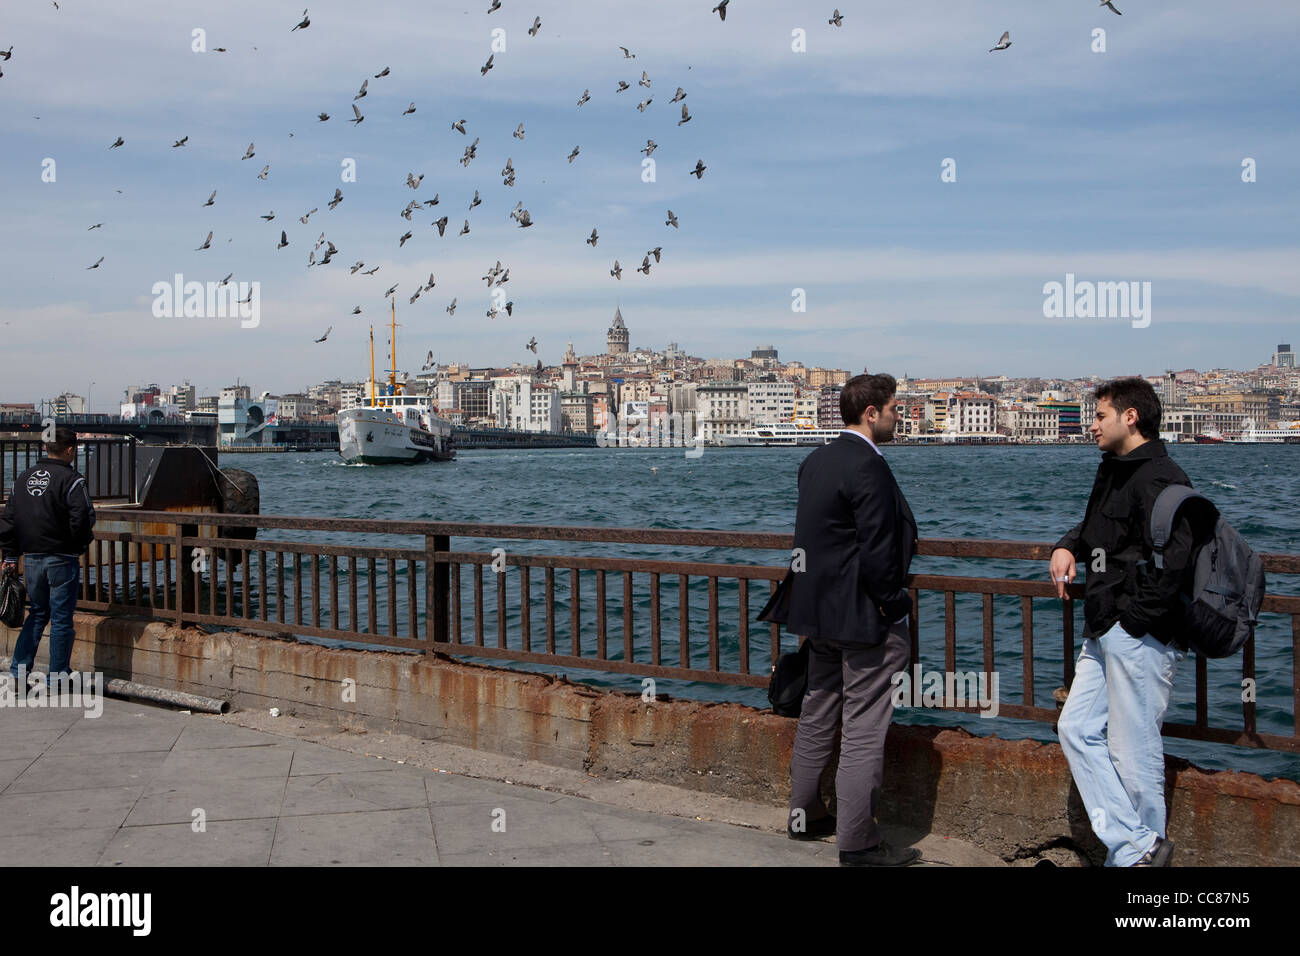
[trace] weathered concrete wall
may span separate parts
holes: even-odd
[[[231,701],[235,707],[270,708],[336,722],[339,726],[389,730],[584,771],[599,777],[649,780],[781,806],[789,798],[788,770],[796,722],[742,705],[669,700],[646,703],[639,696],[604,692],[559,678],[462,663],[434,656],[329,649],[314,645],[234,633],[208,633],[138,620],[78,615],[72,667]],[[894,725],[888,736],[882,819],[971,841],[1008,860],[1049,858],[1059,863],[1100,862],[1105,854],[1092,832],[1058,745],[977,737],[964,731]],[[1177,758],[1166,758],[1169,829],[1179,865],[1300,865],[1300,784],[1243,773],[1202,771]],[[0,645],[10,654],[18,633],[0,627]]]

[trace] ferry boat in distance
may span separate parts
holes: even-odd
[[[820,428],[789,422],[758,424],[746,429],[735,435],[722,435],[718,440],[723,447],[777,446],[811,446],[824,444],[838,437],[844,429],[840,428]]]
[[[456,458],[452,424],[439,416],[427,397],[402,394],[402,385],[396,381],[395,328],[395,304],[393,309],[389,378],[381,393],[375,394],[373,325],[370,330],[371,356],[370,394],[367,402],[338,412],[339,452],[344,461],[368,464],[415,463],[436,460],[451,460]]]

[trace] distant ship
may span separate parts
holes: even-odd
[[[802,425],[792,422],[781,422],[777,423],[760,424],[744,429],[736,435],[721,435],[718,442],[725,447],[770,446],[807,446],[820,445],[835,439],[842,433],[843,428],[819,428]]]
[[[371,348],[370,400],[342,410],[337,415],[340,455],[345,461],[368,464],[415,463],[436,460],[453,460],[456,454],[452,424],[439,416],[425,397],[402,394],[402,385],[396,381],[396,326],[394,305],[393,312],[389,378],[381,393],[374,394],[374,356],[373,325],[370,332]]]

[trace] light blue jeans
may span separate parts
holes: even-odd
[[[1164,792],[1165,768],[1161,727],[1170,695],[1175,669],[1186,654],[1147,635],[1139,639],[1130,635],[1117,623],[1101,637],[1086,640],[1077,664],[1075,677],[1058,723],[1059,739],[1095,833],[1108,850],[1106,866],[1131,866],[1165,834],[1166,808]]]

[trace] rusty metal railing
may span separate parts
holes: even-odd
[[[797,642],[777,625],[749,623],[785,573],[785,567],[632,557],[526,553],[503,546],[512,541],[791,551],[790,534],[193,514],[120,510],[114,519],[173,528],[170,534],[103,533],[83,560],[82,610],[129,612],[176,623],[268,629],[374,646],[748,687],[766,687],[771,663]],[[979,595],[982,606],[981,653],[985,673],[995,672],[994,597],[1019,597],[1021,701],[1000,704],[999,716],[1054,724],[1057,706],[1041,706],[1035,690],[1035,599],[1050,599],[1061,619],[1061,681],[1067,688],[1073,679],[1075,600],[1082,597],[1083,583],[1071,584],[1063,602],[1049,581],[914,573],[908,584],[916,611],[910,616],[911,665],[920,664],[921,591],[943,595],[944,671],[956,672],[958,651],[956,602],[958,595]],[[1290,657],[1291,734],[1258,731],[1255,698],[1243,701],[1240,728],[1210,726],[1207,661],[1195,661],[1195,722],[1164,724],[1166,736],[1300,753],[1300,674],[1300,596],[1269,594],[1262,612],[1290,616]],[[1047,566],[1051,545],[1013,541],[926,539],[919,542],[918,555],[962,559],[1037,561]],[[248,529],[414,538],[412,547],[203,536]],[[1271,554],[1262,556],[1268,574],[1300,575],[1300,556]],[[664,590],[677,596],[677,637],[667,635]],[[499,542],[491,551],[451,550],[453,537]],[[1255,647],[1252,639],[1241,657],[1242,680],[1255,681]],[[945,697],[942,709],[973,712],[976,706]],[[705,612],[692,621],[692,593],[705,602]],[[485,567],[493,576],[494,601],[485,592]]]
[[[79,439],[74,467],[86,477],[88,490],[93,501],[116,502],[130,502],[135,500],[136,439],[132,437],[104,439]],[[0,439],[0,503],[6,499],[17,476],[45,455],[44,442],[32,439]]]

